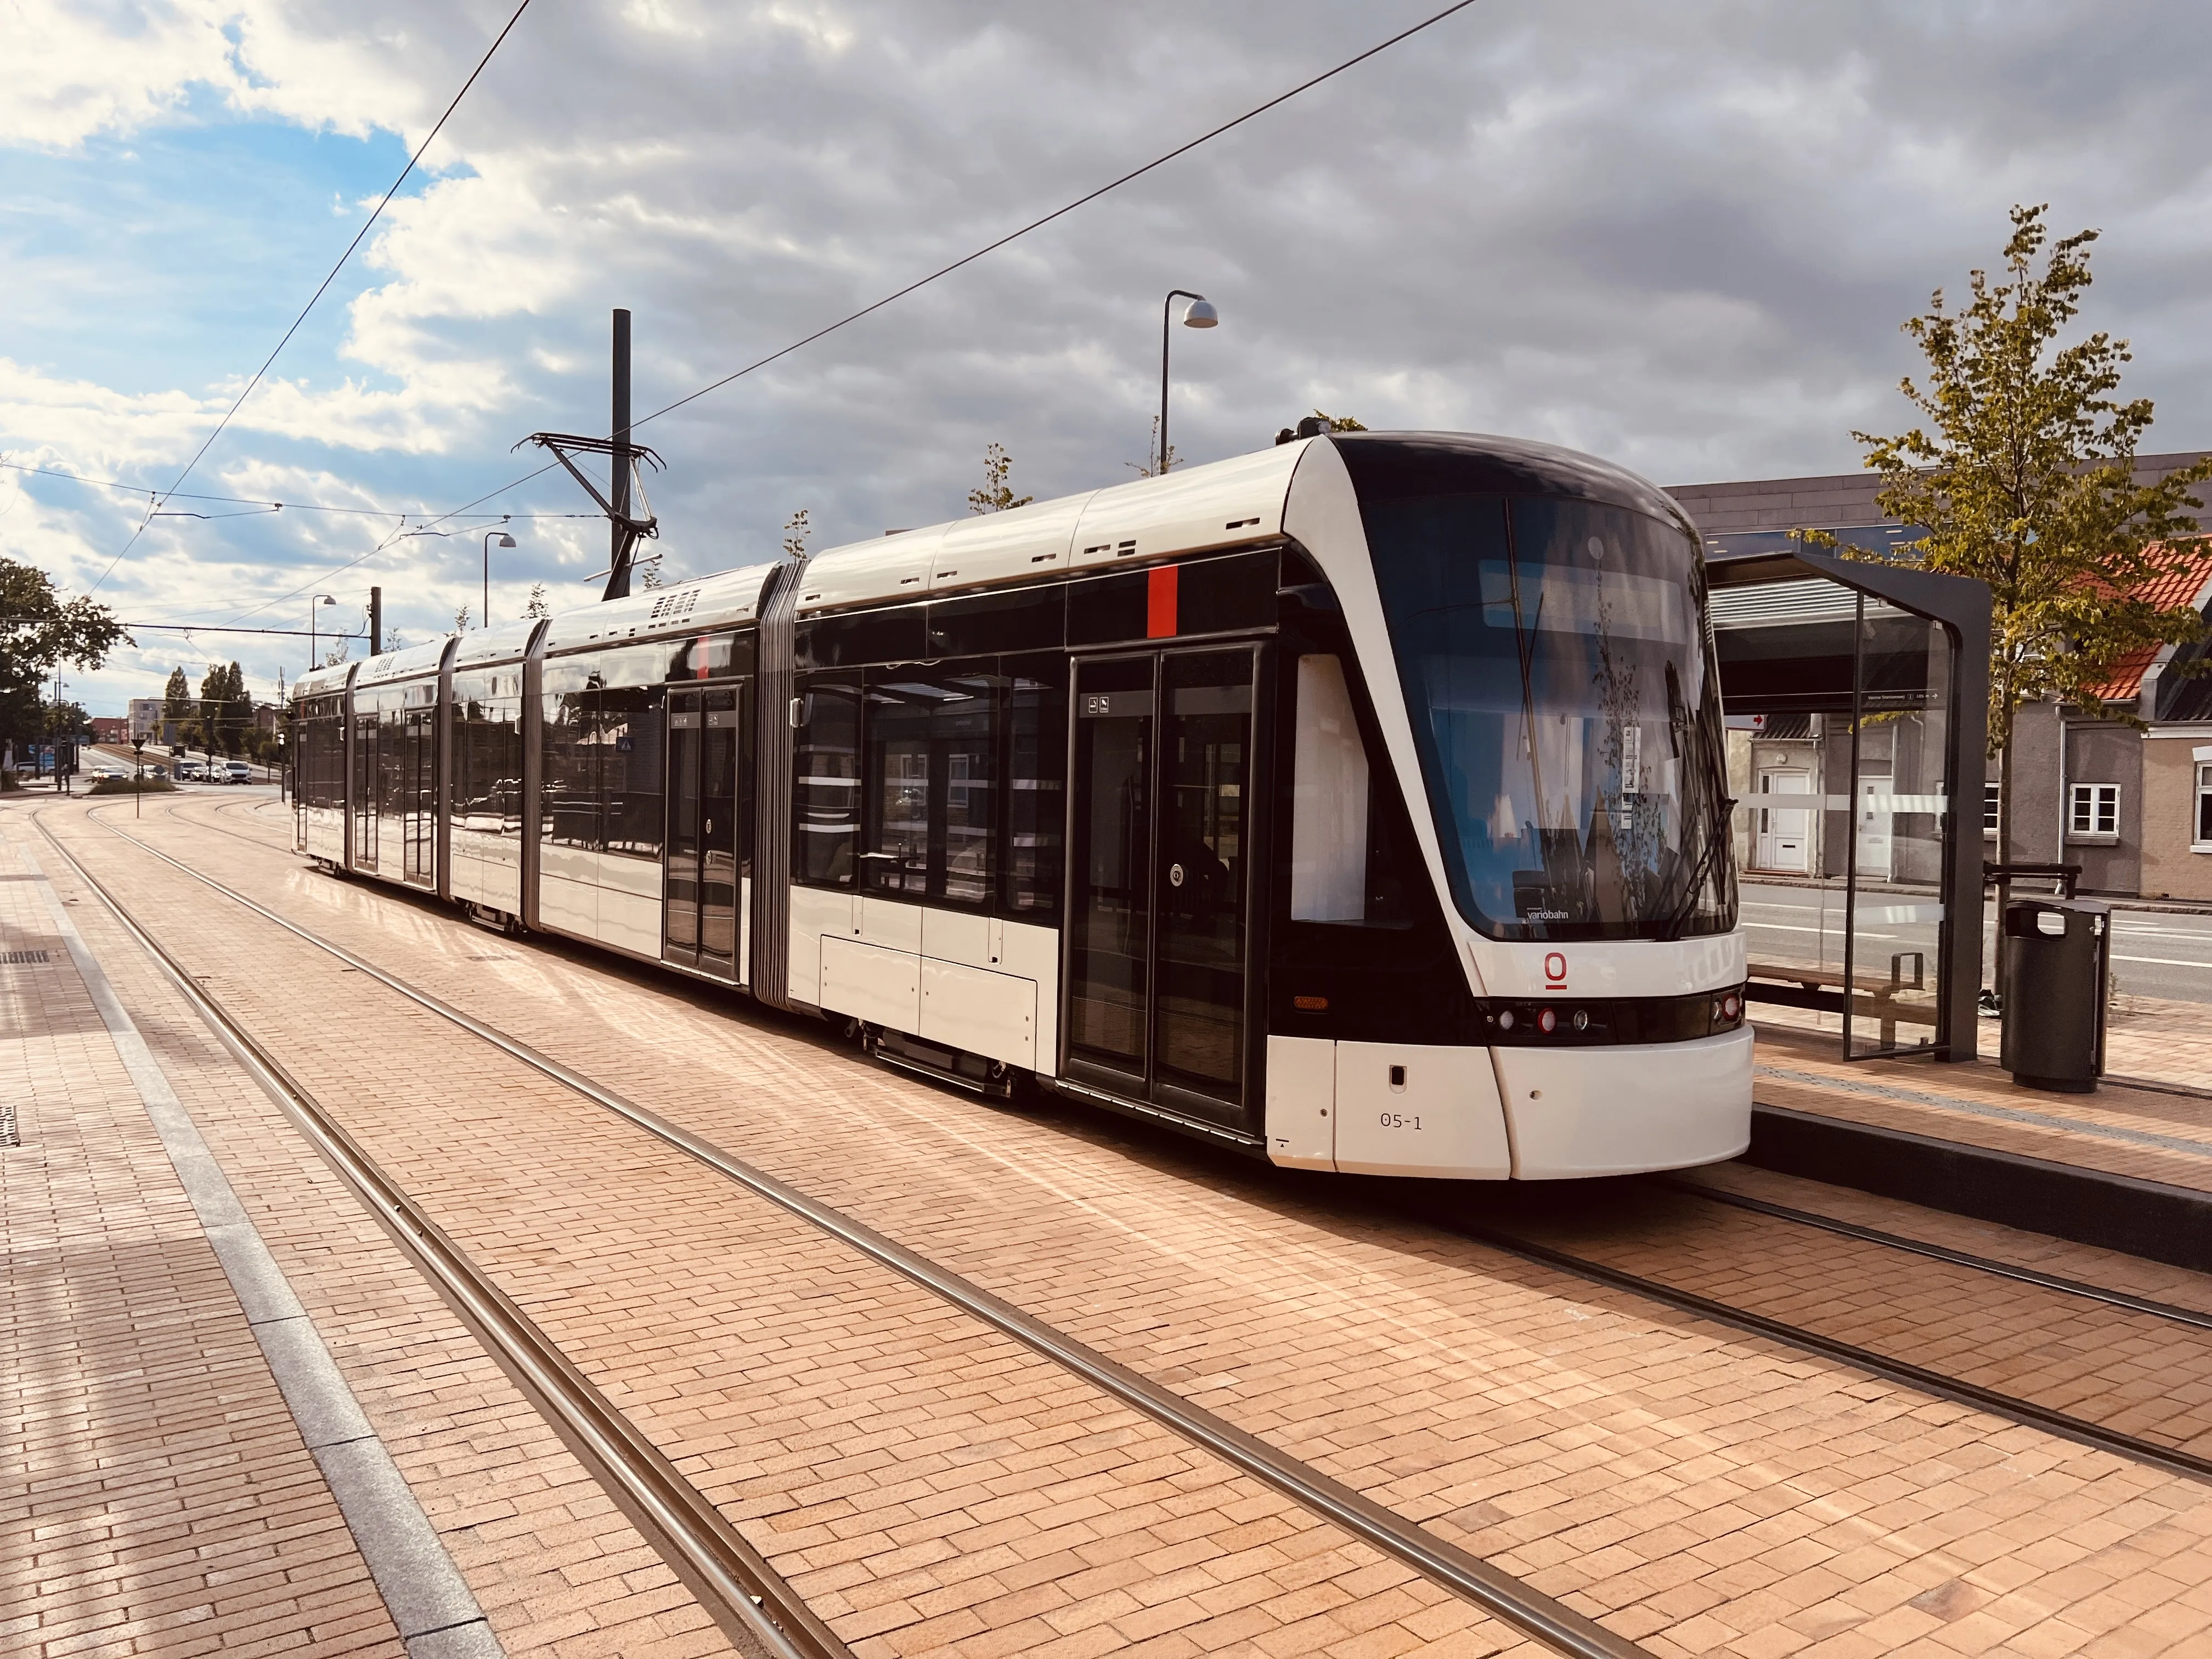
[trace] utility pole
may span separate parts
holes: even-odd
[[[368,654],[372,657],[381,653],[381,587],[374,586],[370,589],[368,613],[369,647]]]
[[[611,526],[611,560],[603,600],[629,597],[633,552],[639,538],[657,537],[658,526],[640,479],[633,476],[640,461],[659,470],[664,464],[652,450],[631,441],[631,313],[618,307],[612,312],[612,356],[611,433],[606,438],[554,432],[535,432],[521,441],[550,450],[609,518]],[[596,482],[576,466],[571,454],[596,454],[608,457],[611,489],[604,494]]]
[[[612,313],[612,360],[611,441],[614,449],[611,459],[611,572],[604,599],[627,598],[629,593],[629,554],[636,536],[629,525],[631,479],[631,313],[626,308],[615,308]]]

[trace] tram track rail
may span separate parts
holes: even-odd
[[[1432,1202],[1416,1206],[1440,1226],[1526,1261],[1831,1360],[1900,1386],[1995,1415],[2185,1478],[2212,1484],[2212,1458],[2121,1431],[2027,1399],[1541,1243],[1495,1225],[1470,1220]],[[1759,1199],[1725,1192],[1676,1178],[1662,1178],[1657,1184],[1712,1202],[2187,1327],[2212,1332],[2212,1315]],[[439,1012],[502,1047],[514,1040],[330,943],[149,847],[145,849]],[[588,1097],[612,1093],[531,1049],[527,1061]],[[600,1103],[642,1123],[649,1110]],[[257,838],[226,830],[268,851],[283,850]],[[673,1125],[652,1130],[695,1139]]]
[[[1842,1364],[1875,1377],[2005,1419],[2179,1476],[2212,1485],[2212,1459],[2119,1431],[1995,1389],[1913,1364],[1870,1348],[1694,1292],[1498,1228],[1429,1209],[1423,1212],[1438,1224],[1518,1258]]]
[[[928,1291],[1521,1632],[1571,1659],[1655,1659],[1650,1651],[1260,1437],[1255,1437],[971,1281],[471,1014],[88,811],[88,821],[225,897]],[[442,1241],[443,1248],[417,1256],[443,1291],[441,1271],[472,1275],[497,1303],[507,1300],[318,1105],[304,1109],[295,1097],[307,1093],[259,1040],[234,1023],[42,822],[39,830],[135,937],[145,945],[227,1042],[286,1109],[325,1156],[352,1157],[380,1179],[358,1186],[345,1163],[336,1167],[383,1221],[388,1211],[416,1238]],[[763,1559],[763,1585],[797,1601]],[[546,1359],[574,1372],[556,1350]]]
[[[283,1063],[270,1047],[222,1004],[35,814],[39,831],[161,972],[459,1316],[742,1651],[764,1650],[775,1659],[851,1659],[851,1651],[725,1517],[592,1382]]]
[[[1844,1218],[1729,1191],[1680,1176],[1646,1177],[1654,1185],[1714,1204],[1733,1207],[2021,1283],[2212,1332],[2212,1313],[2196,1310],[1849,1221]],[[212,829],[264,851],[290,856],[289,847],[222,825],[180,814],[179,803],[170,802],[167,814],[174,820]],[[223,802],[214,809],[218,815],[252,803]]]
[[[1697,1198],[1961,1267],[2203,1330],[2212,1331],[2212,1314],[1868,1226],[1848,1220],[1675,1177],[1659,1177],[1654,1184]]]

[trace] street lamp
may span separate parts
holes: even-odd
[[[499,546],[504,550],[513,550],[517,544],[512,536],[503,532],[495,530],[485,532],[483,542],[483,608],[481,617],[481,625],[489,628],[489,552],[495,537]]]
[[[1158,428],[1158,472],[1164,475],[1169,469],[1168,424],[1170,315],[1174,299],[1182,297],[1192,301],[1182,318],[1184,325],[1195,328],[1212,328],[1219,323],[1218,310],[1204,295],[1177,289],[1169,292],[1163,307],[1162,383]]]
[[[319,665],[315,641],[316,635],[316,605],[334,606],[337,603],[335,597],[328,594],[319,594],[311,603],[310,619],[311,657],[309,669],[311,674]]]

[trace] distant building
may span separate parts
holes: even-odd
[[[2121,664],[2100,693],[2146,723],[2143,730],[2051,701],[2022,707],[2015,723],[2013,854],[2017,861],[2080,864],[2082,890],[2111,896],[2212,900],[2212,671],[2197,672],[2212,653],[2210,639],[2142,653]],[[1841,876],[1846,814],[1836,809],[1826,782],[1850,772],[1849,721],[1814,714],[1731,722],[1730,745],[1730,787],[1739,799],[1806,796],[1804,807],[1769,806],[1740,814],[1735,837],[1740,866],[1753,873]],[[1701,528],[1708,550],[1721,553],[1791,550],[1790,529],[1821,528],[1854,546],[1877,551],[1916,538],[1917,529],[1885,519],[1875,504],[1880,480],[1864,471],[1841,476],[1678,486],[1668,489]],[[2146,595],[2161,605],[2190,604],[2212,623],[2212,553],[2181,554]],[[1890,745],[1913,741],[1911,720],[1863,731],[1862,774],[1881,766]],[[1860,875],[1913,879],[1913,872],[1888,867],[1888,834],[1861,832]],[[2197,452],[2137,457],[2136,482],[2147,484],[2201,458]],[[1998,769],[1989,763],[1982,820],[1992,859],[1996,851]],[[1791,602],[1778,591],[1764,606]]]
[[[146,738],[150,741],[156,739],[161,731],[166,707],[165,699],[158,697],[131,698],[129,702],[128,734],[131,738]]]
[[[127,743],[131,734],[131,722],[126,717],[92,717],[89,721],[94,742],[105,744]]]

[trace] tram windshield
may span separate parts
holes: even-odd
[[[1698,547],[1685,532],[1635,511],[1574,500],[1462,493],[1363,501],[1370,548],[1455,902],[1470,922],[1494,937],[1529,939],[1671,939],[1727,932],[1736,920],[1722,723]]]

